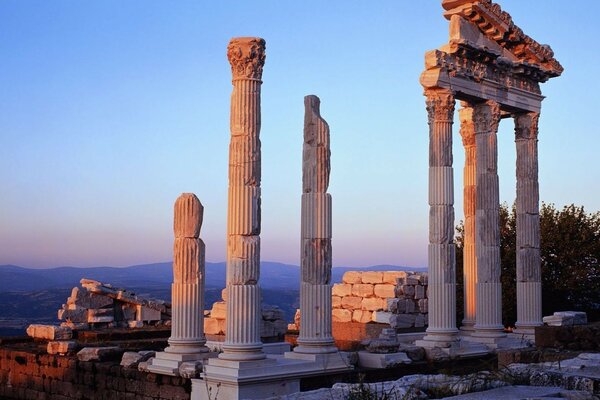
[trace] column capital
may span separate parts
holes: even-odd
[[[515,129],[515,139],[518,140],[537,139],[538,133],[538,129],[539,113],[535,112],[531,112],[527,113],[518,114],[514,115]]]
[[[501,115],[500,105],[494,101],[489,100],[484,102],[473,105],[473,119],[476,134],[492,132],[496,134]]]
[[[430,126],[434,122],[452,122],[455,105],[455,99],[452,91],[445,89],[429,89],[424,92],[426,99],[426,104]]]
[[[475,146],[475,127],[473,117],[473,107],[467,104],[462,103],[462,107],[459,111],[460,124],[460,133],[464,147]]]
[[[265,51],[265,39],[254,37],[240,37],[231,39],[227,48],[227,56],[231,66],[233,80],[247,79],[261,81],[263,68],[266,56]]]

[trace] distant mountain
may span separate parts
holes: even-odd
[[[139,265],[121,268],[111,267],[95,267],[89,268],[63,267],[44,269],[32,269],[9,265],[0,265],[0,292],[7,291],[32,291],[59,288],[69,288],[79,285],[79,281],[83,278],[93,279],[116,286],[127,288],[148,288],[168,286],[172,281],[172,266],[170,262]],[[266,289],[299,289],[300,271],[298,266],[266,261],[261,263],[261,272],[260,285]],[[225,286],[225,262],[219,263],[206,263],[206,287],[221,288]],[[346,271],[355,270],[399,270],[424,271],[424,268],[416,268],[387,265],[364,267],[337,267],[332,269],[332,279],[334,283],[341,281],[342,276]]]

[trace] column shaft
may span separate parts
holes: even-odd
[[[337,351],[332,334],[331,273],[332,262],[331,239],[332,213],[331,215],[332,203],[331,195],[327,193],[330,170],[330,137],[329,126],[320,114],[320,101],[317,96],[311,95],[304,98],[305,108],[303,158],[303,191],[301,203],[301,271],[300,306],[301,318],[298,345],[293,352],[311,354],[332,353]]]
[[[452,140],[452,128],[455,99],[451,91],[441,90],[427,90],[425,94],[427,98],[427,108],[429,119],[429,203],[430,207],[429,228],[428,270],[429,274],[429,285],[428,289],[429,303],[429,325],[423,343],[428,341],[437,346],[449,346],[451,342],[456,341],[456,291],[455,268],[454,223],[454,208]]]
[[[475,241],[477,264],[477,300],[476,313],[475,336],[486,337],[500,337],[504,336],[502,321],[502,292],[501,288],[499,198],[499,182],[497,172],[497,130],[500,118],[500,106],[491,100],[474,106],[473,111],[473,117],[475,128],[476,156],[476,206]]]
[[[261,311],[261,295],[258,283],[260,272],[260,141],[259,137],[261,124],[260,97],[262,70],[265,58],[265,41],[259,38],[234,38],[229,43],[227,55],[232,68],[233,85],[230,120],[231,137],[229,159],[229,177],[227,237],[227,330],[223,350],[219,358],[238,361],[264,359],[260,335]]]
[[[539,113],[528,113],[515,116],[516,149],[517,153],[516,170],[517,179],[516,204],[517,223],[516,227],[517,233],[517,320],[516,325],[517,331],[532,334],[535,326],[542,325],[541,267],[540,246],[539,192],[538,173],[538,151],[537,146]]]
[[[475,247],[475,225],[476,193],[476,171],[477,165],[476,160],[475,133],[473,118],[473,108],[465,104],[459,112],[461,123],[460,131],[465,152],[463,201],[464,207],[464,232],[463,255],[463,272],[464,314],[461,329],[468,331],[473,330],[476,318],[476,293],[477,271],[477,261]]]

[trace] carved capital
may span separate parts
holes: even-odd
[[[539,113],[533,112],[528,113],[520,114],[514,116],[515,126],[515,139],[518,140],[537,139],[538,133],[538,129]]]
[[[464,147],[475,146],[475,128],[473,119],[473,115],[474,109],[469,105],[463,104],[463,107],[459,110],[460,126],[460,133]]]
[[[452,122],[455,105],[455,99],[453,93],[448,90],[436,90],[425,90],[426,102],[426,108],[427,108],[429,124],[436,122]]]
[[[244,79],[257,80],[261,80],[263,68],[266,56],[265,51],[265,40],[261,38],[249,37],[232,38],[228,45],[227,52],[227,56],[231,65],[233,80]]]
[[[489,100],[485,102],[477,104],[473,107],[473,117],[475,132],[476,134],[485,133],[496,133],[501,116],[500,105],[496,102]]]

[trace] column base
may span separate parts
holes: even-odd
[[[417,340],[414,345],[427,348],[449,348],[458,341],[458,329],[439,330],[435,330],[427,329],[425,335],[422,340]]]
[[[191,400],[203,400],[226,399],[230,400],[253,399],[261,399],[278,396],[283,396],[300,391],[300,378],[319,375],[326,373],[331,373],[331,370],[324,370],[323,366],[332,354],[306,355],[299,355],[289,351],[293,358],[270,355],[266,359],[254,361],[233,361],[216,358],[210,359],[205,366],[205,371],[201,379],[192,379],[192,387]],[[310,358],[315,357],[317,361],[305,360],[304,356]]]
[[[262,343],[249,344],[239,345],[232,345],[225,342],[222,346],[223,353],[219,354],[218,358],[223,360],[244,362],[242,361],[253,361],[262,360],[266,358],[266,354],[262,351],[263,345]]]
[[[315,367],[323,371],[334,372],[340,372],[349,371],[353,369],[348,353],[344,352],[339,352],[334,346],[335,352],[323,353],[302,353],[294,351],[284,353],[284,358],[288,360],[298,360],[307,361],[315,364]]]
[[[207,359],[218,357],[216,352],[209,352],[206,347],[206,351],[197,353],[187,354],[166,352],[159,352],[152,358],[148,360],[146,369],[150,372],[163,375],[177,376],[181,375],[179,369],[183,363],[201,361],[205,363]]]
[[[321,354],[334,353],[339,352],[337,348],[334,344],[334,340],[328,341],[324,341],[322,340],[318,341],[302,340],[298,339],[298,345],[292,350],[296,353],[307,354]]]
[[[473,321],[464,321],[464,319],[460,328],[459,327],[460,333],[460,335],[463,336],[472,335],[475,331],[475,326],[474,328],[475,322]]]

